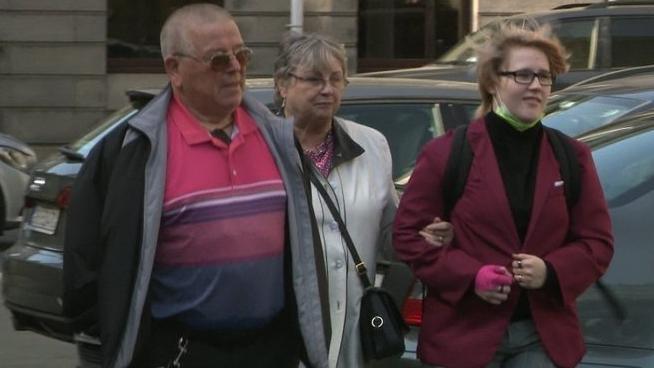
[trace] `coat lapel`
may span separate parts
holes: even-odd
[[[479,172],[484,181],[488,186],[488,199],[496,210],[495,212],[496,220],[501,228],[506,229],[507,242],[501,242],[502,245],[509,254],[516,252],[520,246],[520,242],[516,227],[512,217],[510,206],[495,154],[485,123],[482,118],[478,124],[470,124],[468,137],[475,156],[471,172]]]
[[[547,135],[543,133],[541,140],[536,182],[534,192],[534,196],[531,215],[527,233],[525,237],[525,245],[529,244],[529,240],[549,197],[550,193],[553,189],[556,181],[560,180],[559,166],[547,139]]]

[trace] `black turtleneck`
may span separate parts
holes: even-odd
[[[534,126],[522,132],[515,129],[502,118],[493,112],[486,114],[486,125],[494,150],[517,232],[521,242],[524,242],[530,219],[537,173],[541,138],[544,131],[540,122]]]
[[[522,246],[528,229],[533,202],[538,165],[541,138],[544,131],[540,122],[534,126],[522,132],[518,131],[502,118],[493,112],[486,114],[486,125],[494,150],[517,232]],[[527,294],[522,292],[512,316],[512,321],[521,320],[531,318],[530,309]],[[550,278],[551,268],[548,264],[548,278]]]

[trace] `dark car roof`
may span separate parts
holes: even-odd
[[[545,11],[541,11],[528,14],[529,17],[536,18],[541,21],[548,21],[573,18],[594,16],[611,15],[627,15],[650,14],[654,13],[654,2],[650,1],[632,2],[631,3],[622,1],[622,2],[590,4],[586,6],[561,9],[562,8]],[[506,19],[517,19],[524,18],[526,15],[515,15]]]
[[[363,100],[388,98],[393,99],[452,99],[479,100],[477,84],[469,82],[411,79],[402,78],[392,79],[365,77],[350,77],[348,86],[345,90],[343,100]],[[249,80],[247,84],[249,92],[255,94],[259,100],[265,103],[269,103],[263,94],[272,92],[273,83],[271,78]]]
[[[398,78],[351,77],[343,96],[343,102],[387,99],[392,100],[431,100],[436,99],[452,101],[463,100],[477,101],[480,99],[477,84],[469,82],[439,80]],[[247,79],[247,91],[263,104],[273,105],[273,80],[269,78]],[[126,92],[133,105],[140,105],[148,101],[162,90],[159,89],[140,89]]]
[[[654,72],[651,73],[605,80],[600,80],[596,82],[579,84],[571,86],[563,90],[556,92],[554,97],[577,94],[586,95],[623,95],[640,99],[654,101]]]
[[[609,71],[605,73],[583,80],[566,88],[571,88],[593,83],[604,82],[624,78],[635,76],[642,76],[646,77],[649,75],[654,74],[654,65],[645,65],[639,66],[625,68]]]
[[[351,77],[343,97],[346,100],[361,100],[390,98],[397,99],[452,99],[479,100],[479,95],[476,83],[456,81],[428,80],[401,78],[390,79],[369,77]],[[248,79],[246,83],[248,92],[252,93],[262,102],[266,104],[272,103],[272,96],[273,80],[269,78],[257,78],[255,79]],[[131,100],[148,100],[161,91],[160,89],[140,89],[127,92]]]

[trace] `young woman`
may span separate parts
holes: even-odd
[[[474,156],[464,191],[450,214],[456,237],[449,246],[431,247],[417,232],[437,216],[443,216],[443,175],[452,143],[452,134],[433,140],[421,152],[414,172],[400,203],[394,226],[394,243],[399,258],[407,262],[427,288],[417,356],[428,365],[459,368],[498,367],[575,367],[582,358],[585,350],[574,300],[606,271],[613,253],[610,219],[589,149],[582,144],[568,139],[579,161],[581,190],[578,202],[568,210],[558,163],[540,121],[555,77],[567,69],[565,50],[546,28],[526,29],[506,24],[495,32],[479,50],[478,73],[482,102],[477,119],[470,124],[466,136]]]

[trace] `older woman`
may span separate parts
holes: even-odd
[[[575,204],[568,208],[558,162],[540,120],[555,77],[567,69],[565,53],[560,43],[544,28],[528,29],[507,25],[494,32],[479,51],[479,89],[483,100],[478,119],[468,126],[466,139],[474,154],[464,191],[449,214],[457,236],[449,246],[431,247],[416,233],[435,216],[443,216],[443,175],[454,136],[450,134],[429,143],[421,153],[414,172],[401,201],[395,223],[395,245],[399,258],[407,262],[428,288],[418,349],[419,359],[430,365],[461,368],[496,367],[575,367],[582,358],[585,350],[574,300],[606,271],[613,253],[610,219],[589,149],[581,143],[564,137],[564,142],[572,148],[579,165],[580,194]]]
[[[274,75],[277,97],[281,104],[281,114],[294,119],[296,137],[313,170],[337,207],[350,233],[358,253],[368,268],[368,277],[374,281],[376,256],[380,248],[390,244],[390,231],[397,204],[397,198],[392,179],[392,161],[386,138],[374,129],[335,116],[347,83],[347,65],[344,47],[325,36],[314,34],[289,34],[282,46],[282,51],[276,62]],[[344,240],[324,200],[313,185],[310,194],[315,214],[323,256],[327,287],[331,333],[329,355],[330,367],[363,367],[364,363],[361,350],[358,324],[360,304],[363,288]],[[442,223],[439,229],[433,223],[430,228],[420,229],[431,242],[452,238],[448,223]]]

